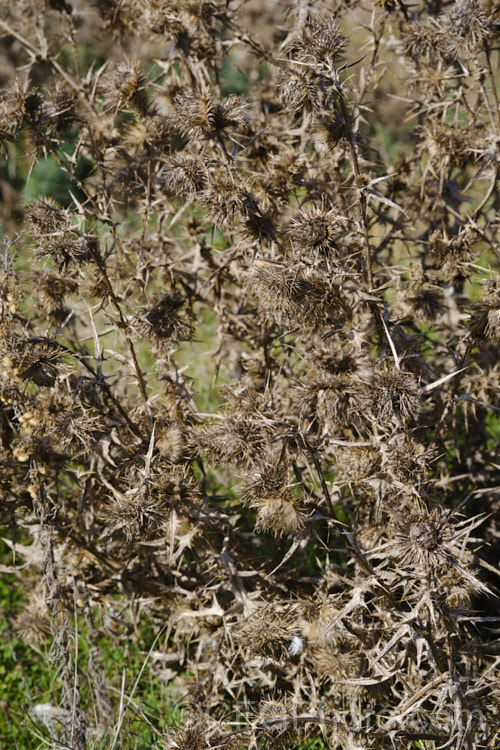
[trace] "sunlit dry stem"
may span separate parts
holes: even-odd
[[[483,48],[487,62],[488,76],[489,76],[494,103],[496,119],[497,129],[497,134],[500,138],[500,104],[498,96],[496,82],[491,63],[490,50],[488,44],[485,39],[483,43]]]
[[[123,315],[121,308],[117,299],[112,285],[108,275],[106,266],[98,249],[92,249],[92,256],[100,270],[107,286],[112,303],[119,316],[120,322],[120,328],[124,334],[125,340],[131,356],[144,404],[148,401],[145,382],[140,368],[137,359],[133,344],[127,329],[128,327]]]
[[[372,262],[370,240],[368,230],[367,201],[365,189],[361,189],[359,194],[361,217],[365,247],[365,279],[369,290],[373,290]],[[339,84],[337,90],[343,121],[347,136],[348,145],[356,182],[359,184],[362,175],[359,164],[351,123],[351,119],[346,107],[342,90]]]

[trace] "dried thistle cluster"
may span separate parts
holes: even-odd
[[[496,748],[500,744],[497,611],[500,276],[498,9],[487,1],[335,3],[138,0],[66,2],[24,0],[2,10],[0,133],[5,159],[34,186],[39,165],[50,163],[72,186],[56,199],[50,186],[26,205],[0,209],[7,229],[0,282],[0,392],[2,524],[18,556],[9,568],[32,589],[33,599],[10,615],[13,632],[39,649],[50,640],[61,679],[55,701],[60,719],[36,727],[51,747],[133,746],[138,725],[162,748],[324,747],[355,748]],[[144,647],[150,680],[183,697],[180,725],[132,700],[134,717],[121,710],[119,685],[95,680],[95,698],[86,694],[72,645],[73,612],[90,645],[88,667],[92,676],[103,632],[123,646],[144,622],[158,638]]]

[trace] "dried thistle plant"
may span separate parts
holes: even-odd
[[[0,479],[5,570],[24,590],[26,600],[6,612],[6,638],[21,637],[55,668],[50,708],[31,712],[38,743],[81,750],[87,747],[242,748],[307,746],[353,748],[498,748],[497,617],[499,376],[500,319],[498,170],[500,134],[498,75],[500,13],[490,0],[408,4],[394,0],[287,3],[150,0],[22,1],[2,8],[0,64],[0,218],[5,231],[0,277]],[[136,646],[144,658],[129,687],[127,668],[104,677],[103,638],[128,666]],[[152,709],[154,686],[185,701],[177,723],[164,720],[171,708]],[[40,695],[27,679],[25,704],[37,707]],[[82,631],[89,646],[76,649]]]

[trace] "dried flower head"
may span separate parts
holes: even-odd
[[[39,386],[44,386],[49,387],[53,385],[59,373],[64,372],[65,368],[63,362],[64,350],[56,343],[49,339],[26,339],[23,343],[22,347],[17,353],[15,357],[16,363],[19,370],[19,376],[24,380],[29,380]]]
[[[166,750],[204,750],[212,745],[207,744],[206,735],[206,726],[200,723],[195,725],[182,727],[174,730],[168,737],[162,747]]]
[[[414,513],[397,513],[391,525],[392,546],[393,554],[397,562],[403,569],[412,571],[417,575],[424,574],[433,578],[441,570],[444,577],[451,568],[470,584],[477,591],[489,592],[488,588],[472,574],[466,567],[470,561],[471,555],[466,549],[463,540],[470,537],[470,531],[483,522],[481,518],[466,519],[453,525],[451,513],[439,507],[433,507],[430,511],[424,510]]]
[[[298,268],[288,269],[280,264],[263,261],[257,261],[252,281],[252,285],[259,300],[259,307],[262,312],[273,318],[280,324],[313,327],[325,324],[335,316],[340,303],[335,288],[327,284],[324,278],[317,276],[311,272],[304,272]]]
[[[483,339],[496,339],[500,338],[500,280],[498,278],[483,280],[483,285],[486,292],[480,300],[470,305],[471,316],[469,322],[469,329],[473,337],[478,340]]]
[[[343,116],[340,112],[336,112],[332,115],[328,114],[319,115],[313,122],[311,126],[311,131],[315,147],[319,154],[324,155],[328,153],[334,149],[346,135],[346,125]]]
[[[335,452],[336,456],[337,469],[341,478],[350,482],[358,483],[371,478],[379,472],[381,463],[381,455],[378,448],[370,446],[354,447],[338,447]]]
[[[186,340],[190,338],[193,332],[192,324],[189,314],[181,314],[181,309],[186,305],[186,299],[179,293],[167,293],[158,296],[140,318],[140,328],[147,335],[152,336],[156,346],[162,348],[170,345],[175,341]]]
[[[151,484],[153,494],[158,498],[164,510],[174,510],[181,518],[196,519],[202,505],[202,497],[197,483],[190,468],[183,463],[174,466],[170,465],[167,471],[152,477]]]
[[[12,83],[0,92],[0,127],[5,131],[5,135],[17,130],[21,126],[26,110],[26,94],[25,87],[19,79],[15,79]]]
[[[381,469],[393,480],[403,483],[417,485],[422,482],[426,482],[429,478],[430,464],[435,456],[433,449],[427,449],[421,444],[408,438],[403,442],[388,446],[384,444],[381,448],[382,464]]]
[[[442,288],[432,284],[423,282],[416,285],[407,299],[413,309],[416,321],[424,319],[431,320],[436,320],[445,312],[445,307]]]
[[[415,63],[418,67],[427,64],[431,62],[435,63],[440,54],[440,48],[438,43],[439,37],[439,28],[432,18],[424,21],[416,20],[409,23],[402,36],[402,42],[403,52],[412,58]]]
[[[366,367],[367,363],[361,352],[359,352],[349,345],[339,346],[327,346],[316,347],[306,354],[306,363],[308,371],[315,373],[318,369],[330,375],[353,374],[361,370]]]
[[[474,258],[472,246],[473,235],[467,227],[457,233],[449,237],[445,231],[435,230],[429,237],[426,258],[428,264],[434,268],[439,269],[440,274],[454,280],[468,278],[472,271],[470,263]]]
[[[137,118],[130,123],[125,132],[123,138],[123,142],[128,148],[147,151],[155,153],[168,153],[171,148],[172,141],[177,132],[170,118],[160,115],[153,115],[142,118]]]
[[[419,154],[429,156],[429,164],[440,178],[446,177],[451,167],[464,164],[473,158],[474,142],[474,133],[467,127],[458,127],[456,123],[445,122],[436,118],[427,118],[426,122],[420,127],[421,141],[418,147]]]
[[[269,161],[266,160],[267,174],[263,182],[263,186],[274,205],[276,201],[283,203],[287,201],[292,190],[301,184],[305,173],[306,165],[306,159],[305,155],[297,155],[293,150],[281,147],[277,153],[273,155]]]
[[[367,407],[369,398],[366,385],[361,379],[348,372],[333,373],[323,370],[311,374],[303,388],[300,400],[305,414],[306,408],[313,411],[321,430],[334,434],[338,431],[352,427],[358,427],[365,422],[368,416]]]
[[[39,198],[30,205],[28,212],[28,219],[31,231],[36,240],[67,231],[70,227],[70,221],[67,213],[56,201],[49,197]]]
[[[426,573],[434,571],[448,562],[451,556],[451,551],[449,546],[453,539],[453,528],[448,514],[443,512],[438,508],[434,508],[429,512],[424,512],[400,515],[393,522],[392,531],[395,553],[398,563],[405,569],[412,568]]]
[[[289,230],[289,235],[292,247],[300,252],[315,253],[325,256],[335,255],[336,249],[335,239],[343,228],[343,219],[335,208],[327,210],[316,207],[311,207],[300,212],[291,222]]]
[[[440,17],[441,24],[440,45],[445,52],[454,59],[459,58],[463,59],[481,51],[483,45],[490,33],[489,18],[482,0],[457,0],[446,15]]]
[[[246,105],[241,98],[233,95],[220,100],[215,99],[208,90],[186,89],[177,94],[174,99],[174,106],[176,114],[176,123],[179,130],[188,138],[198,138],[202,136],[210,137],[224,133],[229,129],[238,129],[245,121],[245,115]]]
[[[136,61],[126,61],[118,65],[116,69],[108,78],[105,85],[105,91],[107,99],[113,107],[119,107],[130,106],[142,113],[145,114],[147,110],[147,104],[146,91],[147,81],[141,69],[140,64]]]
[[[172,463],[176,463],[181,460],[186,446],[185,441],[185,437],[182,428],[176,423],[171,425],[161,424],[157,427],[156,434],[156,442],[160,455]]]
[[[67,276],[63,276],[57,273],[44,271],[40,271],[35,274],[35,283],[34,288],[36,298],[41,310],[48,316],[54,316],[60,323],[66,316],[67,312],[64,308],[64,301],[67,295],[74,293],[77,289],[78,285],[74,280]]]
[[[316,87],[317,81],[310,71],[292,65],[283,75],[280,81],[280,98],[283,108],[288,112],[292,114],[297,114],[301,112],[305,109],[320,109],[319,93]]]
[[[320,646],[332,645],[332,641],[335,637],[335,632],[333,628],[329,627],[334,617],[338,614],[338,610],[335,605],[334,597],[320,595],[315,601],[309,602],[303,607],[303,634],[311,645],[322,647]]]
[[[395,369],[387,369],[374,373],[371,385],[371,391],[372,407],[375,418],[382,423],[389,422],[395,419],[404,423],[415,418],[420,401],[417,387],[411,375]]]
[[[298,61],[315,66],[323,67],[327,70],[332,70],[342,58],[346,44],[343,36],[339,29],[337,22],[333,19],[317,17],[309,17],[301,31],[287,46],[285,50],[290,59]]]
[[[74,93],[65,82],[57,82],[53,92],[50,97],[50,101],[45,106],[44,116],[48,118],[50,131],[53,135],[58,136],[64,133],[74,124],[76,117],[76,97]]]
[[[123,532],[128,542],[148,539],[153,534],[161,530],[168,517],[169,509],[164,496],[154,493],[148,483],[143,484],[126,491],[124,495],[112,501],[106,509],[106,517],[109,521],[104,533],[106,535],[112,534],[119,530]]]
[[[164,164],[159,180],[160,186],[175,196],[181,198],[187,198],[201,191],[206,187],[208,180],[208,172],[207,167],[202,158],[195,154],[180,152],[166,158]]]
[[[263,421],[258,415],[247,415],[239,413],[229,413],[221,420],[212,425],[206,425],[198,429],[195,434],[195,439],[197,444],[210,460],[217,464],[226,465],[234,463],[244,468],[249,468],[262,461],[269,449],[269,441]]]
[[[303,529],[305,519],[298,500],[292,494],[286,482],[283,470],[272,465],[268,465],[256,472],[246,481],[241,494],[242,500],[257,509],[256,530],[271,531],[277,536],[282,536],[283,534],[296,533]]]
[[[51,631],[49,618],[46,605],[43,599],[40,595],[36,595],[34,598],[16,618],[14,625],[16,631],[20,639],[36,646],[46,641],[49,636]]]
[[[245,185],[231,178],[229,179],[212,179],[208,188],[200,195],[200,200],[207,208],[208,217],[218,226],[222,228],[229,228],[233,229],[241,220],[245,212],[245,206],[249,198],[249,193]]]
[[[268,606],[259,609],[239,624],[236,629],[239,644],[249,655],[261,657],[279,662],[290,658],[290,646],[294,636],[297,632],[296,614],[292,608],[275,608]]]

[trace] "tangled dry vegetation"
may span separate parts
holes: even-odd
[[[24,207],[4,191],[5,242],[1,286],[1,501],[3,533],[13,553],[1,570],[15,576],[27,595],[16,611],[7,612],[10,635],[30,644],[53,671],[53,689],[48,701],[31,686],[24,721],[36,747],[197,749],[208,748],[496,748],[500,747],[497,595],[500,282],[498,261],[500,124],[497,77],[500,18],[498,3],[487,0],[407,3],[403,0],[314,1],[140,0],[21,0],[2,4],[0,131],[6,165],[25,164],[27,182],[46,158],[72,181],[64,201],[42,193]],[[135,642],[142,646],[142,671],[131,676],[119,660],[105,674],[102,654]],[[176,715],[154,706],[137,686],[145,675],[178,705]]]

